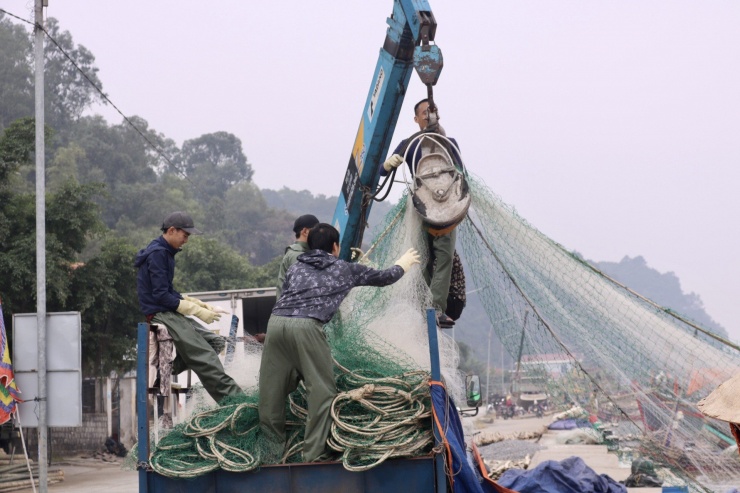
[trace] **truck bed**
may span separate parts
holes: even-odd
[[[196,491],[203,493],[247,493],[251,492],[270,493],[393,493],[432,492],[437,491],[435,484],[434,458],[430,456],[416,458],[388,460],[378,466],[363,472],[352,472],[345,470],[341,462],[330,462],[264,466],[259,471],[242,473],[237,473],[218,470],[193,479],[175,479],[166,477],[151,471],[146,472],[147,491],[162,493],[188,493]]]

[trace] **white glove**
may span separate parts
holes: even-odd
[[[176,311],[184,315],[190,315],[195,316],[204,322],[209,324],[220,319],[221,315],[220,314],[199,305],[193,302],[183,299],[179,304]]]
[[[364,256],[364,252],[359,248],[350,248],[351,252],[352,252],[351,256],[351,260],[357,262],[358,262],[362,260]]]
[[[384,162],[383,167],[385,171],[389,172],[393,169],[398,167],[404,161],[403,156],[398,154],[394,154]]]
[[[420,257],[418,253],[414,248],[410,248],[407,252],[402,255],[394,264],[402,267],[405,273],[414,265],[420,263]]]
[[[218,313],[228,314],[229,312],[219,307],[212,305],[206,303],[193,297],[188,296],[183,294],[183,299],[188,301],[194,303],[199,306]]]

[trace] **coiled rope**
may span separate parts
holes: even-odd
[[[340,454],[345,470],[362,471],[370,469],[393,457],[408,457],[430,452],[433,439],[431,424],[431,402],[429,388],[429,373],[422,371],[414,371],[391,377],[370,376],[351,371],[334,361],[339,372],[337,383],[343,390],[338,393],[331,406],[332,426],[327,443],[330,449]],[[153,470],[166,477],[194,478],[219,468],[233,472],[252,471],[270,462],[260,452],[261,447],[254,446],[244,451],[244,444],[262,445],[265,440],[260,431],[257,405],[253,401],[216,407],[197,413],[186,423],[178,427],[160,441],[149,462]],[[284,450],[279,457],[278,463],[296,462],[301,460],[305,422],[308,417],[305,386],[301,383],[297,392],[290,395],[288,406],[293,418],[286,422],[288,437]]]

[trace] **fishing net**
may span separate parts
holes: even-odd
[[[640,453],[669,468],[697,491],[725,491],[725,485],[740,485],[740,464],[737,453],[724,452],[733,442],[727,423],[704,418],[695,404],[740,369],[740,349],[681,316],[659,306],[616,282],[535,229],[476,179],[470,178],[473,203],[468,217],[458,228],[458,249],[462,249],[468,262],[466,274],[475,284],[493,328],[509,353],[520,363],[520,378],[539,382],[556,404],[579,403],[604,420],[633,426],[623,428],[638,432]]]
[[[492,326],[509,354],[520,363],[519,380],[538,381],[549,402],[569,407],[575,402],[614,427],[614,440],[624,439],[636,453],[648,458],[689,485],[691,491],[721,491],[740,482],[740,464],[726,423],[704,418],[695,404],[740,368],[740,348],[652,302],[611,279],[531,226],[473,175],[468,177],[473,202],[467,218],[458,226],[457,247],[467,261],[466,275],[481,299]],[[326,329],[334,359],[339,394],[334,404],[334,423],[329,444],[352,471],[370,467],[389,457],[428,453],[431,442],[428,379],[430,363],[424,310],[432,302],[420,268],[414,268],[397,283],[385,288],[355,288]],[[260,349],[256,346],[237,359],[227,370],[247,391],[247,396],[218,408],[201,396],[191,399],[191,419],[179,425],[157,444],[150,464],[162,474],[186,477],[219,467],[230,470],[249,470],[267,463],[301,461],[301,443],[306,414],[305,393],[301,388],[290,397],[288,408],[290,441],[286,450],[271,450],[260,434],[256,404]],[[428,255],[421,221],[404,197],[375,230],[375,241],[363,261],[380,268],[388,267],[410,247],[416,247],[424,257]],[[458,403],[464,398],[464,382],[458,371],[458,348],[447,334],[439,330],[442,371],[449,392]],[[631,433],[620,438],[620,429]]]
[[[429,389],[430,361],[425,308],[431,305],[431,295],[420,268],[414,268],[393,285],[382,288],[362,287],[353,289],[334,318],[325,328],[333,355],[338,394],[332,407],[333,424],[328,444],[347,469],[355,471],[367,469],[393,457],[410,457],[429,453],[432,447],[431,406]],[[261,350],[260,345],[247,345],[245,352],[238,351],[226,370],[246,391],[245,396],[228,398],[218,406],[201,390],[194,392],[187,405],[186,419],[168,432],[158,431],[150,461],[153,470],[168,477],[192,478],[218,468],[230,471],[249,471],[267,464],[301,462],[303,436],[307,414],[306,393],[302,386],[289,397],[286,407],[288,446],[276,448],[260,431],[257,406],[259,390],[256,386]],[[362,261],[377,268],[389,268],[408,248],[415,247],[426,257],[425,234],[418,216],[402,199],[378,227],[375,242]],[[438,331],[442,374],[450,394],[459,398],[463,397],[464,383],[458,371],[457,345],[446,333]]]

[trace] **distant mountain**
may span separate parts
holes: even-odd
[[[262,189],[261,192],[269,207],[284,210],[297,217],[304,214],[313,214],[322,222],[331,223],[337,203],[338,197],[319,194],[315,195],[307,190],[297,191],[284,187],[280,190]],[[390,211],[394,204],[387,202],[375,202],[371,208],[370,229]]]
[[[590,261],[590,263],[609,276],[638,293],[664,307],[668,308],[708,329],[724,338],[728,338],[727,331],[707,314],[700,296],[694,292],[686,294],[682,291],[679,278],[672,272],[662,273],[648,266],[646,261],[641,255],[633,258],[626,256],[619,262],[598,262]]]
[[[330,223],[331,221],[337,201],[337,197],[327,197],[323,194],[313,195],[310,191],[306,190],[298,191],[284,187],[279,190],[261,189],[262,194],[269,207],[276,209],[282,209],[297,217],[304,214],[313,214],[322,222]]]
[[[724,338],[728,338],[726,330],[706,313],[700,297],[697,293],[686,294],[682,291],[679,278],[672,272],[662,273],[648,266],[646,261],[641,255],[634,258],[626,256],[619,262],[602,262],[588,261],[595,267],[620,283],[661,306],[675,312]],[[513,368],[513,357],[503,350],[494,329],[491,333],[490,350],[488,342],[490,323],[483,306],[477,294],[471,292],[467,298],[467,305],[460,320],[456,324],[456,339],[466,345],[472,358],[478,360],[478,366],[469,361],[467,370],[473,370],[485,365],[490,356],[491,366],[500,367],[503,359],[505,368]],[[468,290],[476,290],[471,281]],[[468,270],[466,260],[463,255],[462,260]],[[713,343],[704,336],[703,339]]]

